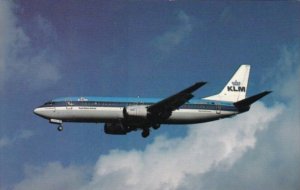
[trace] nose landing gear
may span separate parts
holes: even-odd
[[[59,132],[63,131],[63,127],[62,124],[59,124],[57,128],[57,129]]]
[[[63,127],[62,122],[63,124],[62,120],[52,119],[50,119],[49,122],[53,124],[58,124],[57,130],[59,131],[63,131]]]

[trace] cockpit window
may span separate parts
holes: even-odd
[[[43,105],[49,105],[49,106],[53,105],[53,102],[51,101],[47,102]]]

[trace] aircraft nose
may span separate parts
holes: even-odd
[[[37,115],[40,116],[41,114],[41,109],[39,108],[35,108],[33,112]]]

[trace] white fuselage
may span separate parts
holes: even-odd
[[[99,123],[114,122],[119,121],[124,119],[124,107],[111,106],[73,106],[74,102],[71,104],[69,106],[67,102],[65,106],[57,106],[53,105],[49,106],[42,106],[35,109],[34,112],[39,115],[47,119],[52,120],[50,119],[60,120],[64,122],[90,122]],[[174,110],[169,118],[161,124],[189,124],[205,122],[215,120],[222,118],[229,117],[238,114],[238,111],[234,109],[230,110],[222,109],[222,106],[215,106],[209,105],[209,108],[205,108],[205,105],[203,105],[204,109],[197,109],[181,108]],[[140,119],[144,119],[141,116]]]

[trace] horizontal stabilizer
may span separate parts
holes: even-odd
[[[234,105],[238,108],[246,107],[249,106],[258,100],[272,92],[273,91],[267,91],[263,92],[253,96],[247,98],[234,103]]]

